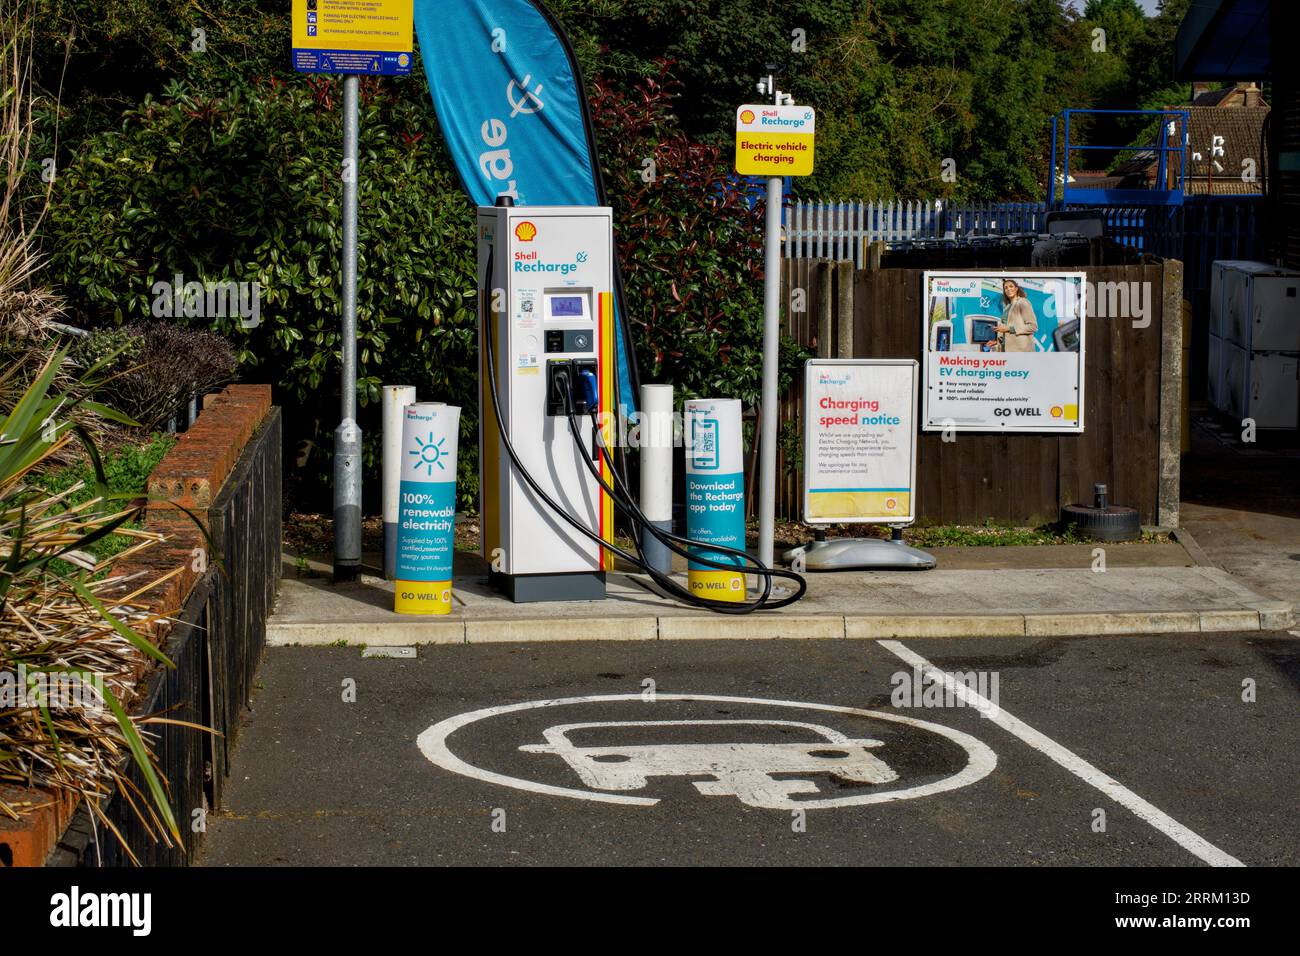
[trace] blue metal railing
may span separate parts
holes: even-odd
[[[1155,205],[1178,206],[1183,204],[1188,158],[1188,126],[1190,113],[1186,110],[1140,110],[1068,109],[1051,120],[1051,166],[1049,178],[1049,207],[1054,209],[1071,205],[1144,206]],[[1074,152],[1089,152],[1150,154],[1156,163],[1155,188],[1092,188],[1071,185],[1071,157]],[[1145,116],[1158,119],[1156,141],[1148,145],[1112,144],[1083,144],[1070,141],[1073,117],[1086,115]],[[1063,165],[1058,189],[1057,174],[1058,156]]]

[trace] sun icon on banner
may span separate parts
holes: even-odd
[[[740,117],[739,117],[742,123],[747,124],[752,123],[756,115],[750,110],[745,110],[741,112]]]
[[[415,468],[425,467],[428,475],[432,476],[435,464],[439,470],[446,470],[442,460],[446,455],[442,447],[446,439],[441,438],[435,443],[431,432],[426,443],[417,436],[415,440],[417,448],[409,450],[409,454],[420,458]]]

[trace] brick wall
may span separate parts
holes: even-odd
[[[205,535],[207,511],[248,443],[271,409],[270,385],[232,385],[205,398],[200,416],[153,471],[148,482],[148,501],[144,529],[166,534],[165,540],[121,561],[113,570],[113,576],[124,580],[101,593],[112,600],[148,609],[153,621],[137,629],[160,645],[172,627],[168,619],[179,615],[204,572],[213,562]],[[0,818],[0,866],[42,866],[72,817],[76,803],[45,791],[4,787],[0,799],[26,810],[18,821]],[[155,663],[140,654],[138,677],[142,678]]]

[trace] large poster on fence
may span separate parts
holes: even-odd
[[[924,272],[922,369],[924,370],[922,422],[924,430],[1082,433],[1084,428],[1085,274],[1081,272]]]

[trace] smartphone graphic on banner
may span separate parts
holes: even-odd
[[[702,470],[716,470],[719,466],[718,441],[718,421],[714,419],[692,419],[692,462],[694,468]]]

